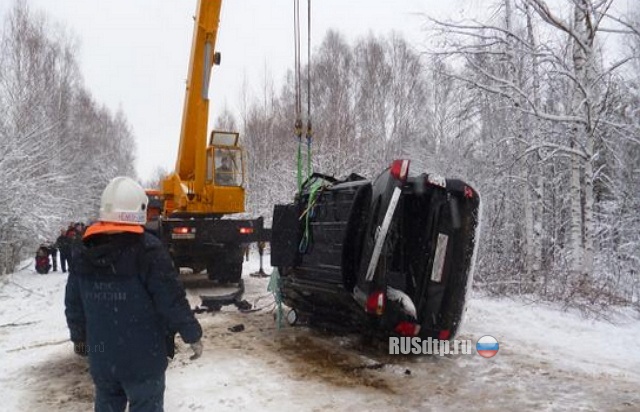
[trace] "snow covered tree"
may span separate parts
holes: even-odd
[[[75,42],[61,29],[50,24],[44,15],[32,12],[25,2],[17,1],[6,17],[0,41],[2,45],[0,52],[0,273],[11,271],[25,253],[31,253],[41,241],[54,240],[60,227],[71,221],[84,221],[96,216],[100,193],[108,181],[116,175],[134,176],[135,143],[124,113],[119,112],[114,116],[108,109],[98,106],[83,85],[75,54]]]
[[[570,298],[587,289],[591,294],[610,287],[608,272],[613,266],[595,265],[608,255],[608,235],[601,230],[603,219],[608,220],[610,212],[603,209],[605,188],[618,184],[622,153],[621,141],[632,141],[637,134],[619,115],[621,103],[630,97],[619,85],[623,78],[618,73],[629,61],[629,56],[618,60],[607,57],[602,46],[604,32],[621,31],[603,27],[606,22],[627,28],[625,32],[633,33],[633,25],[611,13],[613,0],[598,1],[580,0],[565,1],[571,13],[564,15],[562,8],[553,9],[543,0],[503,0],[494,4],[497,12],[488,21],[445,22],[432,20],[434,30],[442,35],[441,47],[434,55],[451,62],[445,74],[469,89],[468,95],[480,93],[485,97],[473,99],[479,128],[476,132],[480,146],[476,154],[497,169],[493,175],[485,172],[480,184],[490,225],[484,233],[489,237],[481,254],[480,278],[502,291],[513,283],[519,292],[533,290],[522,285],[531,281],[534,289],[556,296]],[[486,148],[495,148],[489,157]]]

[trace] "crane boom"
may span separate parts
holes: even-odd
[[[188,71],[178,154],[174,173],[165,178],[162,183],[162,195],[164,199],[164,213],[166,217],[177,214],[193,217],[220,216],[224,214],[244,212],[244,199],[245,201],[243,151],[239,144],[238,134],[234,132],[212,132],[210,141],[207,145],[207,131],[209,111],[209,84],[213,65],[220,63],[220,56],[215,49],[221,10],[222,0],[198,0],[196,11],[191,52]]]
[[[183,112],[179,150],[175,170],[182,181],[194,180],[193,192],[202,193],[204,186],[206,141],[209,107],[208,86],[214,59],[214,53],[219,22],[222,0],[199,0],[195,20],[193,37]]]
[[[155,229],[170,252],[176,267],[191,267],[196,274],[206,268],[210,279],[222,282],[238,282],[242,276],[243,244],[265,239],[268,234],[263,228],[263,220],[226,216],[245,212],[244,154],[239,142],[239,133],[213,130],[207,143],[209,107],[208,89],[213,65],[220,62],[219,53],[215,52],[215,48],[220,18],[222,0],[198,0],[197,4],[183,111],[179,148],[174,172],[164,179],[159,193],[148,192],[149,197],[154,199],[156,206],[150,212],[158,216],[148,225],[150,229]],[[162,201],[162,208],[156,205]]]

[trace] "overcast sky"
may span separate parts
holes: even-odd
[[[124,111],[133,129],[138,144],[137,169],[142,179],[147,179],[158,165],[173,171],[178,144],[186,75],[190,50],[196,0],[28,0],[32,10],[44,10],[53,20],[66,26],[79,40],[79,58],[86,85],[98,101],[115,111],[120,108]],[[279,82],[293,63],[293,0],[225,0],[223,5],[217,48],[222,54],[222,65],[214,69],[211,84],[211,119],[215,119],[226,103],[231,111],[238,112],[242,85],[247,84],[250,95],[258,95],[266,77]],[[423,44],[422,19],[416,14],[425,13],[438,16],[467,14],[462,6],[477,7],[481,0],[314,0],[312,4],[312,45],[318,45],[329,28],[343,32],[351,40],[369,34],[387,34],[394,30],[402,33],[418,48]],[[3,16],[14,1],[1,0],[0,10]],[[306,13],[306,1],[300,0]]]

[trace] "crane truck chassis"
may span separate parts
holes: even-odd
[[[160,219],[158,233],[162,241],[168,248],[176,267],[191,267],[195,273],[206,269],[209,279],[224,283],[237,283],[241,278],[244,255],[244,246],[253,242],[268,240],[269,230],[264,228],[262,218],[249,220],[237,219],[224,219],[219,217],[177,218]]]
[[[210,280],[214,280],[223,283],[237,283],[241,279],[244,247],[253,242],[270,242],[271,228],[264,228],[264,222],[262,217],[255,219],[226,219],[222,216],[186,216],[164,217],[163,205],[164,200],[160,191],[150,189],[146,191],[149,201],[147,211],[147,221],[146,228],[160,238],[169,251],[174,263],[177,268],[184,267],[191,268],[195,273],[206,269]]]

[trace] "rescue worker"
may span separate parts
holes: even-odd
[[[61,229],[60,236],[56,240],[54,246],[58,249],[60,258],[60,264],[62,272],[66,273],[68,264],[70,267],[71,257],[71,243],[70,239],[66,235],[67,231],[65,229]]]
[[[73,261],[67,283],[65,301],[67,322],[75,352],[89,357],[90,372],[95,384],[95,411],[124,412],[128,402],[130,412],[162,411],[165,386],[165,372],[168,364],[167,357],[173,357],[175,333],[179,333],[183,341],[191,346],[193,353],[192,360],[202,355],[202,329],[191,310],[168,252],[156,237],[144,231],[148,199],[142,187],[128,177],[117,177],[108,184],[101,195],[100,220],[86,229],[79,249]]]

